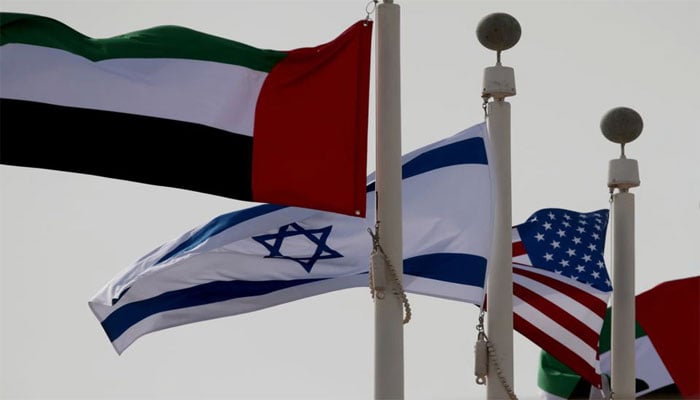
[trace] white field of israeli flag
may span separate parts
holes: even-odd
[[[151,251],[112,279],[89,301],[89,305],[102,326],[116,351],[121,353],[138,338],[151,332],[190,323],[250,312],[308,297],[346,288],[368,286],[372,239],[367,229],[374,228],[375,183],[373,174],[368,177],[367,196],[367,215],[365,219],[314,210],[266,204],[222,215]],[[491,245],[493,210],[491,175],[487,160],[486,127],[483,123],[403,156],[403,221],[404,287],[407,292],[478,304],[483,300],[487,261]]]

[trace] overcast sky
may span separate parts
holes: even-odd
[[[327,294],[257,312],[174,328],[144,336],[118,357],[86,303],[114,275],[157,246],[222,213],[253,205],[187,191],[54,171],[0,166],[0,397],[52,399],[220,398],[235,399],[365,399],[373,397],[373,306],[368,289],[353,289]],[[512,105],[513,219],[518,224],[539,208],[556,207],[585,212],[609,207],[607,180],[608,161],[619,156],[619,148],[600,135],[599,120],[611,107],[626,106],[637,110],[645,120],[642,135],[625,149],[628,157],[638,159],[642,184],[632,192],[636,194],[636,285],[638,293],[667,280],[697,275],[700,214],[700,124],[697,117],[700,88],[700,2],[434,1],[397,0],[401,7],[402,115],[404,153],[483,121],[480,94],[483,68],[495,64],[495,54],[479,45],[474,32],[481,18],[493,12],[508,12],[523,26],[520,44],[503,54],[503,65],[514,66],[518,95],[509,99]],[[107,37],[160,25],[180,25],[263,48],[285,50],[328,42],[365,14],[365,1],[108,1],[64,1],[2,0],[0,10],[33,13],[57,19],[91,37]],[[476,337],[477,310],[473,305],[411,295],[413,318],[405,328],[405,399],[485,399],[486,389],[473,383],[473,348]],[[515,332],[515,390],[521,400],[538,397],[536,383],[538,348]],[[374,169],[374,100],[371,104],[368,172]]]

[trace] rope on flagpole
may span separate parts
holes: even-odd
[[[394,283],[393,293],[402,300],[404,312],[403,324],[407,324],[410,320],[412,315],[411,308],[400,278],[395,268],[387,255],[383,249],[380,242],[380,221],[377,221],[375,225],[375,229],[374,233],[369,227],[367,230],[372,238],[373,246],[372,256],[380,253],[383,258],[389,272]],[[384,295],[383,291],[380,291],[375,288],[373,265],[369,270],[369,285],[372,298],[384,299]]]

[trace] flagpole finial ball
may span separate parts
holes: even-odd
[[[605,114],[601,120],[600,127],[603,134],[607,139],[615,143],[623,144],[631,142],[637,138],[641,134],[643,127],[643,122],[641,116],[633,109],[625,107],[618,107],[612,109]]]
[[[492,13],[481,19],[477,27],[477,37],[480,43],[487,48],[496,51],[501,51],[509,49],[517,44],[521,35],[521,29],[520,25],[516,19],[507,13]]]

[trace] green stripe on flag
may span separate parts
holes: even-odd
[[[601,333],[599,339],[599,354],[603,354],[610,351],[611,347],[611,308],[609,307],[606,312],[605,318],[601,329]],[[635,339],[639,339],[641,337],[646,336],[646,334],[642,328],[636,320],[635,322]]]
[[[206,34],[183,27],[173,26],[161,26],[103,39],[96,39],[85,36],[57,20],[41,16],[13,13],[0,13],[0,46],[12,43],[19,43],[54,48],[70,52],[94,61],[121,58],[170,58],[199,60],[238,65],[259,71],[268,72],[281,60],[286,56],[286,52],[271,50],[262,50],[234,41]]]
[[[566,399],[570,398],[574,390],[582,378],[564,364],[560,362],[555,358],[542,350],[540,357],[540,367],[538,371],[538,387],[550,394],[555,395],[561,398]]]

